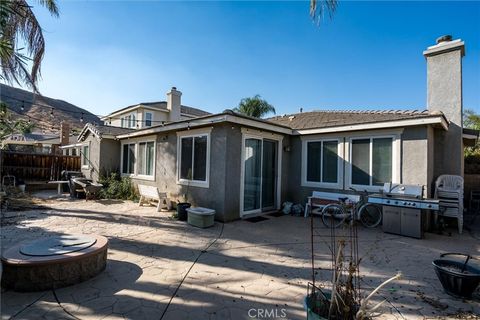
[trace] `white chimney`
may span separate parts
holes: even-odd
[[[463,125],[462,115],[463,111],[462,94],[462,59],[465,54],[465,49],[464,42],[460,40],[452,40],[451,36],[447,35],[437,39],[437,44],[429,47],[423,53],[427,61],[427,107],[430,112],[441,111],[449,122],[449,128],[447,132],[435,132],[435,138],[434,150],[435,157],[434,161],[441,166],[436,170],[435,175],[442,174],[446,174],[463,175],[463,166],[464,160],[462,135]]]
[[[177,87],[172,87],[170,92],[167,93],[167,108],[170,112],[169,116],[169,120],[172,121],[177,121],[181,120],[181,97],[182,93],[175,88]]]

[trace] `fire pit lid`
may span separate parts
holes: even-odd
[[[31,256],[44,256],[61,255],[82,250],[88,248],[96,243],[96,238],[91,236],[85,235],[63,235],[59,236],[55,236],[42,239],[38,241],[32,242],[20,247],[20,253]]]

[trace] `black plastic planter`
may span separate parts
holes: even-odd
[[[473,258],[469,255],[454,253],[441,254],[441,259],[434,260],[433,263],[436,273],[446,293],[459,298],[471,298],[472,294],[476,289],[480,282],[480,269],[471,265],[468,265],[468,261]],[[443,257],[448,255],[458,255],[465,256],[466,260],[463,262],[447,259],[443,259]]]
[[[178,220],[183,221],[187,221],[188,215],[187,211],[185,210],[191,207],[191,204],[189,203],[178,203],[177,206],[177,214]]]

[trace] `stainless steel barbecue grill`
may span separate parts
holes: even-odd
[[[432,199],[425,199],[422,197],[423,191],[423,187],[419,185],[408,185],[402,184],[384,183],[383,193],[369,195],[368,202],[381,205],[397,207],[402,207],[418,209],[439,210],[439,201]]]
[[[412,185],[389,183],[385,183],[381,193],[369,195],[367,202],[382,205],[383,211],[383,228],[384,232],[398,234],[417,238],[421,238],[423,234],[422,222],[423,218],[421,209],[439,211],[439,200],[427,199],[423,198],[423,186],[417,185]]]

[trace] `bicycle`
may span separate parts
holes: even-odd
[[[352,202],[346,201],[350,198],[346,197],[339,198],[339,202],[326,205],[322,210],[321,216],[323,224],[327,227],[332,227],[336,228],[343,224],[347,219],[350,223],[359,219],[365,227],[372,228],[377,227],[380,223],[382,219],[382,212],[379,206],[367,202],[368,194],[366,190],[363,192],[359,192],[351,187],[350,189],[360,194],[360,200],[357,202]]]

